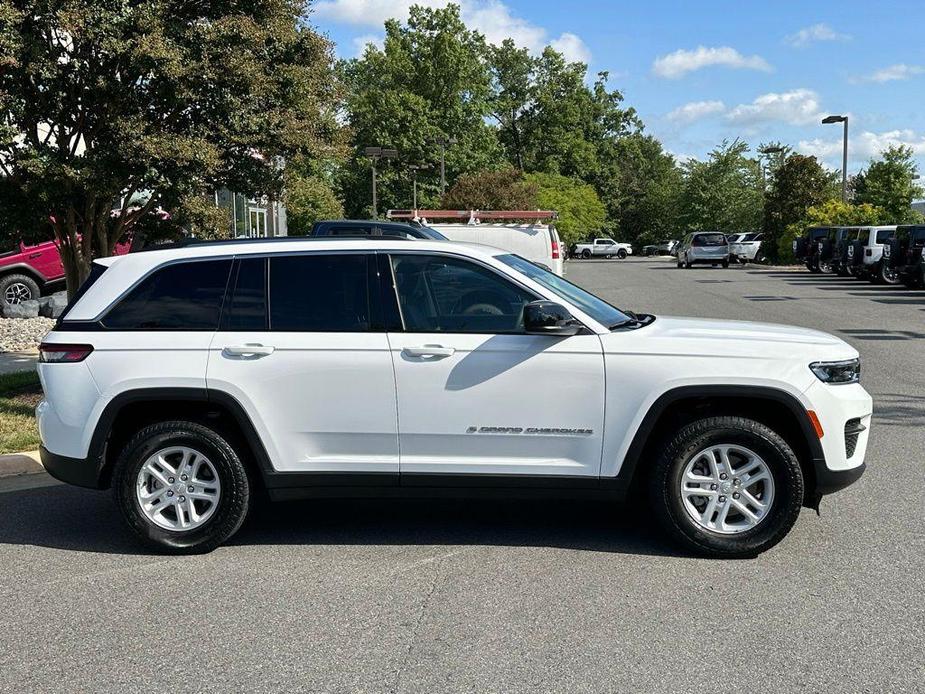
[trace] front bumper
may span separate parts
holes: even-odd
[[[866,463],[862,463],[856,467],[845,470],[831,470],[826,466],[824,461],[816,461],[815,470],[816,479],[815,482],[815,489],[816,495],[821,496],[834,493],[856,482],[863,474],[866,469]]]

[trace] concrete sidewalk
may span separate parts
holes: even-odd
[[[0,353],[0,374],[4,374],[25,371],[34,371],[38,356],[38,351],[28,351],[26,352],[8,352]]]
[[[44,472],[44,468],[41,463],[38,450],[29,452],[0,455],[0,478],[4,477]]]

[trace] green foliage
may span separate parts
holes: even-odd
[[[556,226],[562,240],[567,246],[593,236],[605,225],[606,209],[592,186],[559,174],[547,173],[533,173],[526,176],[526,181],[537,186],[537,203],[541,209],[555,210],[560,214]]]
[[[777,260],[776,252],[781,246],[781,240],[787,228],[794,224],[798,224],[807,217],[809,207],[822,205],[827,200],[834,199],[837,194],[837,174],[825,170],[814,157],[795,154],[789,154],[776,161],[769,176],[768,187],[765,196],[763,227],[765,238],[764,246],[772,260]],[[787,249],[791,248],[788,242]]]
[[[343,205],[325,179],[321,176],[293,174],[287,177],[286,188],[283,199],[287,212],[289,236],[304,236],[309,234],[314,223],[320,220],[342,218],[344,214]]]
[[[617,227],[617,235],[621,241],[649,243],[665,238],[677,238],[681,235],[678,226],[678,215],[683,181],[681,171],[676,165],[673,157],[665,152],[656,138],[638,133],[632,133],[617,140],[613,147],[613,155],[607,167],[611,173],[602,183],[602,196],[608,211],[608,219]]]
[[[203,195],[223,186],[250,196],[279,194],[282,184],[280,158],[329,154],[336,143],[339,126],[333,114],[338,90],[332,71],[331,44],[304,22],[305,7],[300,0],[256,0],[245,4],[214,1],[144,0],[128,3],[82,0],[38,5],[24,0],[0,0],[0,99],[5,107],[0,139],[0,201],[25,235],[54,235],[62,246],[69,291],[74,291],[89,270],[91,256],[109,254],[118,241],[159,208],[168,211],[167,225],[191,218],[206,220],[195,208]],[[111,214],[113,201],[125,201]]]
[[[885,224],[903,224],[918,221],[920,217],[911,208],[912,201],[923,194],[923,189],[915,184],[916,166],[911,148],[903,146],[891,146],[881,154],[881,160],[872,160],[865,172],[861,172],[854,180],[854,202],[865,203],[882,208],[885,214]]]
[[[845,226],[849,225],[868,226],[887,224],[884,220],[886,214],[883,209],[866,203],[858,204],[845,203],[837,199],[830,199],[820,204],[809,207],[802,219],[797,222],[789,224],[777,242],[778,257],[781,262],[788,263],[794,262],[792,251],[792,242],[803,235],[807,227],[816,226]]]
[[[446,149],[446,173],[450,182],[463,173],[496,167],[504,160],[495,129],[487,124],[490,76],[485,60],[486,48],[482,35],[468,29],[460,18],[458,5],[437,9],[412,6],[406,26],[390,19],[385,26],[386,34],[382,51],[370,44],[362,57],[344,62],[341,71],[348,89],[346,107],[355,157],[347,164],[343,179],[344,202],[348,215],[366,214],[370,201],[370,161],[362,156],[364,146],[381,146],[398,149],[401,162],[382,162],[378,185],[380,208],[410,208],[412,203],[411,180],[403,163],[420,162],[439,163],[440,151],[437,138],[443,136],[455,137],[457,142]],[[435,203],[437,167],[432,175],[419,178],[419,207]]]
[[[761,227],[763,200],[763,183],[760,167],[757,161],[746,156],[749,147],[744,141],[736,140],[731,143],[725,141],[711,152],[707,161],[703,162],[692,160],[684,164],[685,181],[681,199],[680,217],[687,230],[713,230],[727,233],[753,231]]]
[[[482,171],[460,176],[444,196],[441,202],[442,207],[446,209],[517,210],[537,209],[538,185],[534,182],[527,182],[522,171],[512,168],[507,169]]]

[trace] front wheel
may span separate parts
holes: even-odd
[[[0,295],[7,305],[18,305],[25,301],[37,299],[40,297],[40,289],[37,283],[31,277],[21,274],[10,274],[0,279]]]
[[[223,437],[210,428],[189,421],[167,421],[148,426],[137,432],[122,450],[113,471],[113,494],[128,526],[141,542],[158,551],[175,554],[188,554],[209,552],[232,536],[245,520],[250,505],[251,487],[246,470],[236,451]]]
[[[619,249],[617,253],[617,258],[622,260],[626,258],[627,257],[627,253],[625,249]]]
[[[584,249],[581,254],[581,257],[585,259],[590,259],[592,256],[592,252],[588,249]]]
[[[724,269],[728,269],[730,263],[729,260],[726,260],[722,262],[722,266]]]
[[[772,547],[785,537],[796,521],[803,501],[804,483],[800,465],[791,448],[781,436],[764,424],[743,417],[719,416],[698,420],[682,427],[662,450],[650,478],[650,500],[663,527],[674,540],[697,553],[715,557],[737,558],[754,556]]]

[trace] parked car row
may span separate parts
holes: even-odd
[[[925,225],[901,225],[897,226],[845,226],[809,227],[804,235],[793,242],[794,253],[810,272],[836,274],[842,276],[853,276],[876,283],[893,285],[902,283],[911,288],[925,287],[925,263],[922,256],[922,251],[925,244]]]

